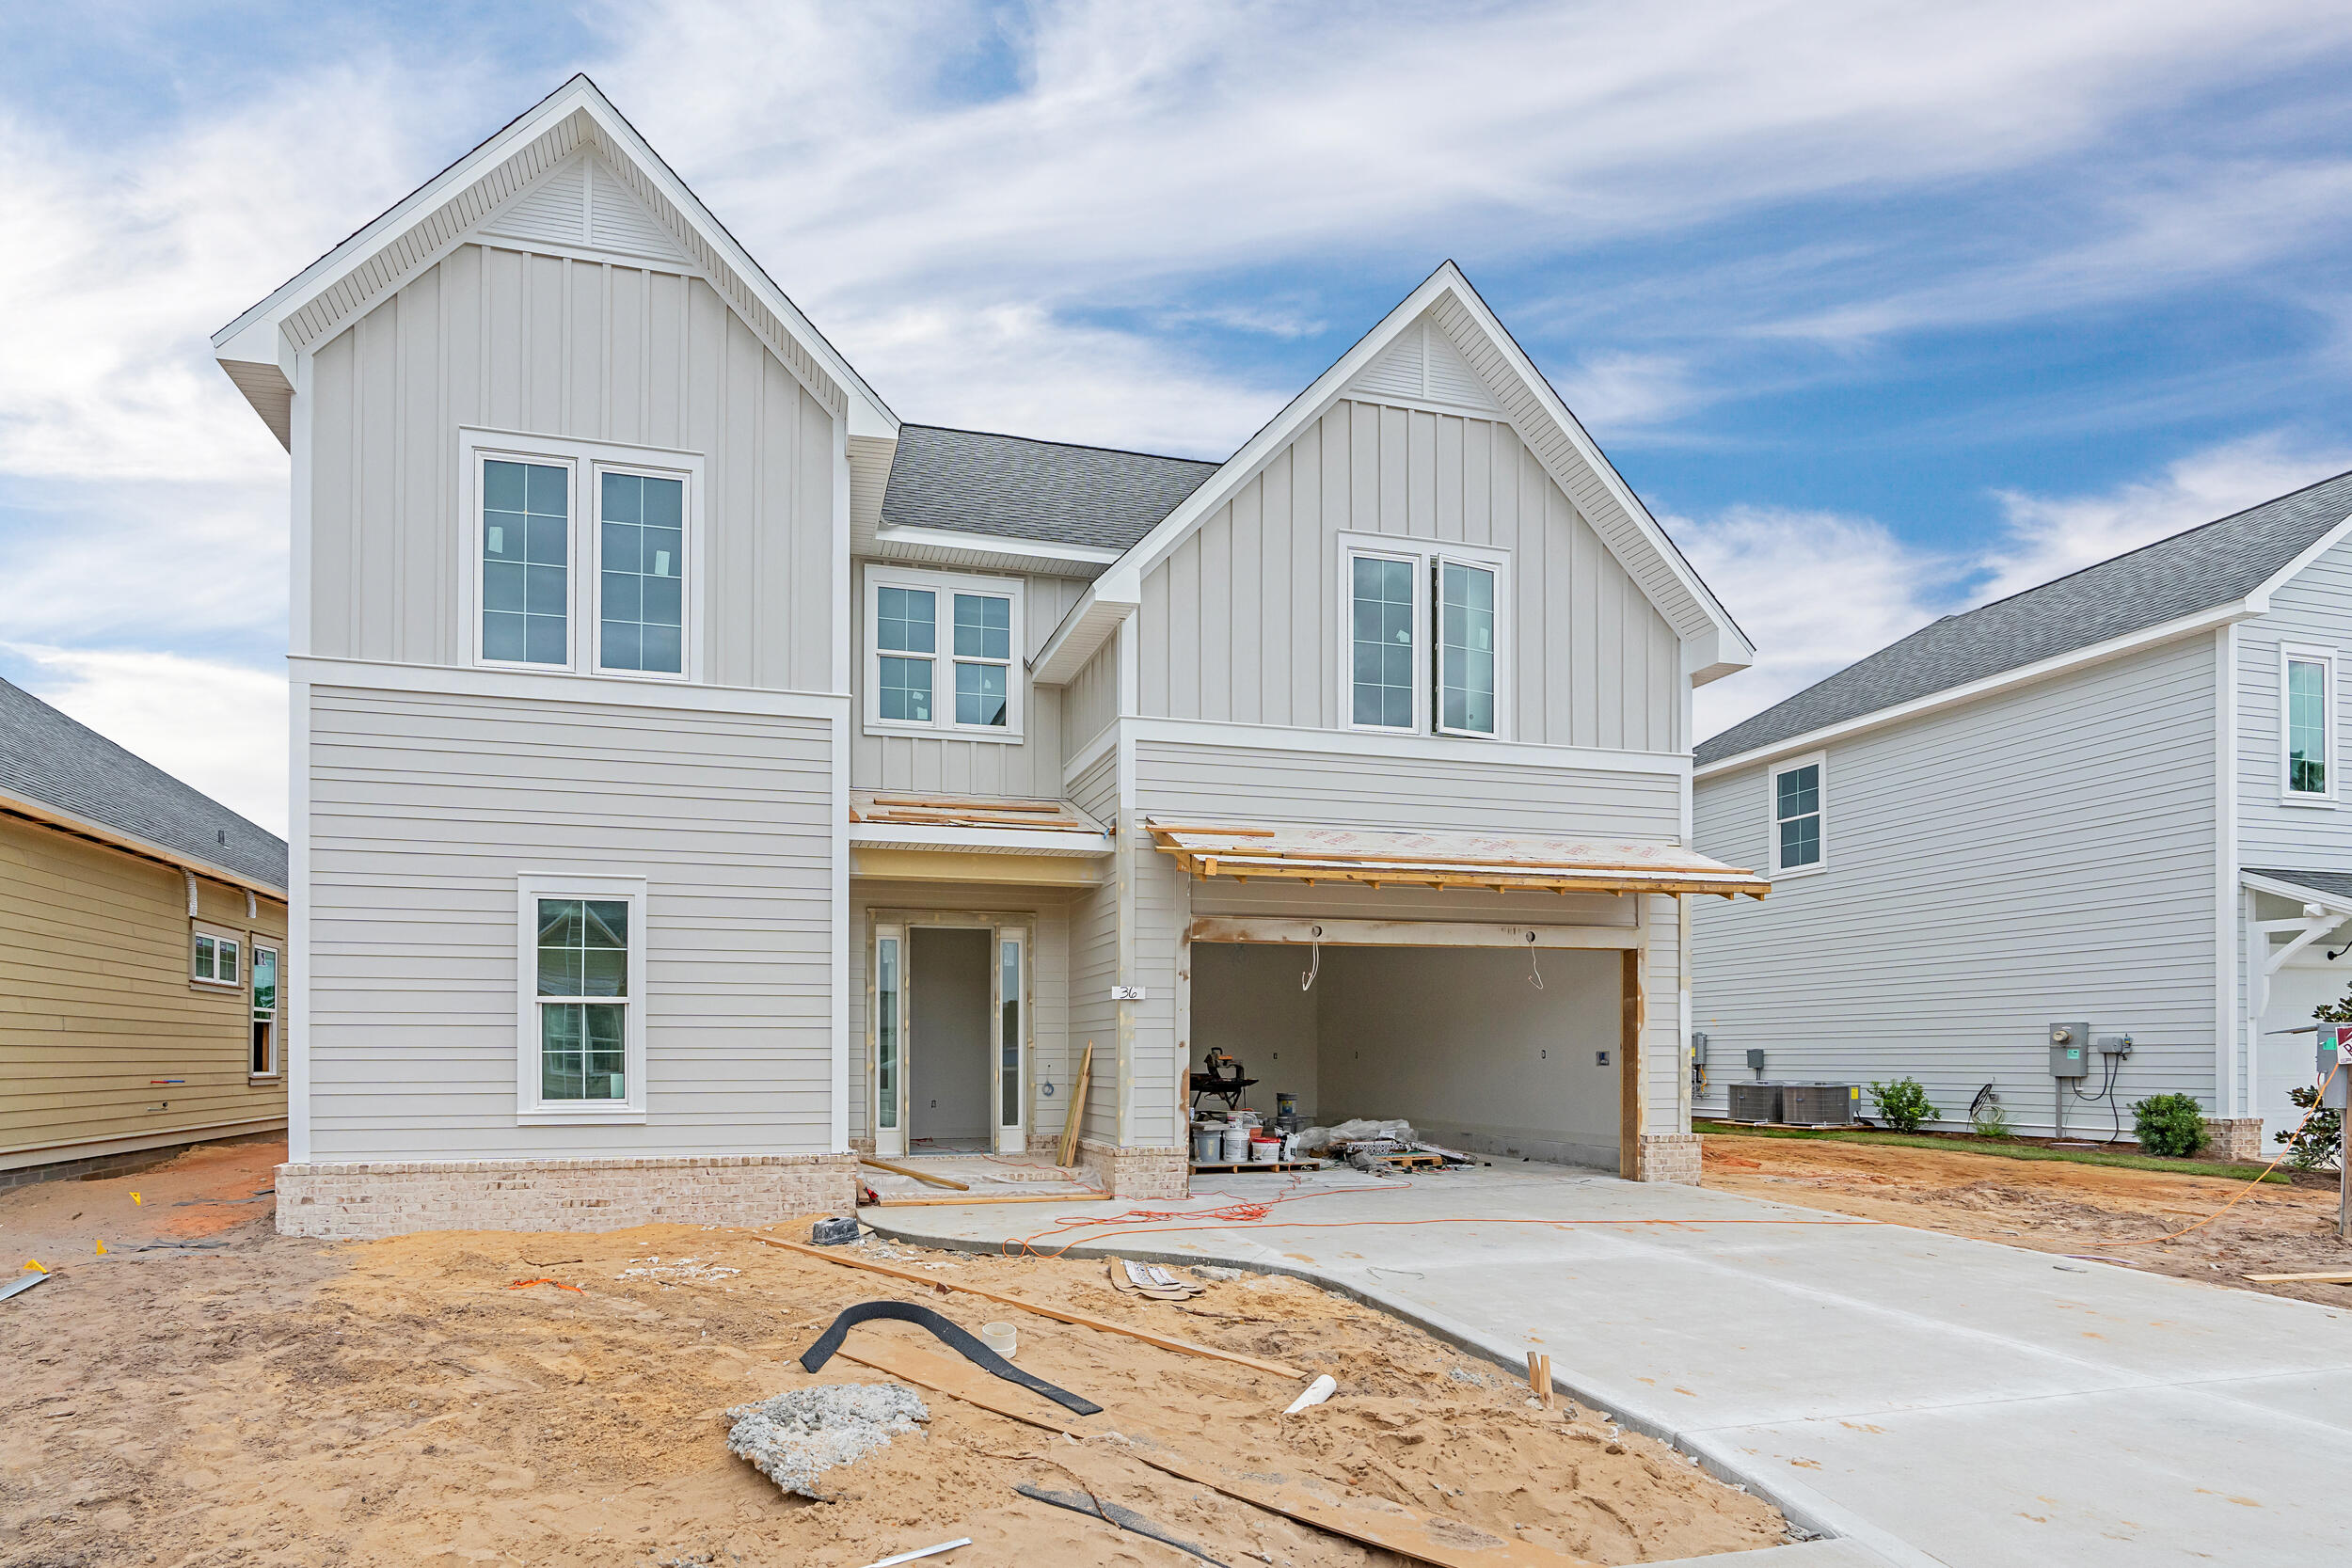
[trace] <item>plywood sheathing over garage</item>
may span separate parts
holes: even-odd
[[[1675,846],[1599,842],[1533,834],[1436,832],[1298,825],[1180,822],[1152,818],[1145,823],[1157,847],[1196,877],[1263,878],[1385,885],[1530,891],[1742,895],[1761,898],[1771,888],[1766,879]]]
[[[1024,832],[1073,833],[1093,841],[1106,837],[1104,826],[1065,800],[950,795],[926,795],[890,791],[854,790],[850,797],[850,822],[875,828],[893,826],[930,828],[1009,829]]]

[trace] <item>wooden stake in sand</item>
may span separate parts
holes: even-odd
[[[919,1181],[958,1191],[970,1191],[968,1184],[963,1182],[868,1156],[861,1156],[859,1163],[864,1165],[908,1177]]]
[[[870,1339],[840,1348],[840,1356],[1029,1425],[1075,1436],[1089,1433],[1120,1445],[1120,1450],[1151,1467],[1341,1536],[1442,1568],[1593,1568],[1585,1560],[1498,1536],[1459,1521],[1423,1516],[1382,1500],[1374,1508],[1348,1498],[1331,1499],[1278,1478],[1238,1475],[1174,1452],[1156,1437],[1074,1427],[1066,1419],[1025,1407],[996,1381],[965,1366],[912,1347]]]
[[[1221,1360],[1279,1377],[1304,1382],[1309,1374],[1286,1364],[1193,1342],[1068,1309],[958,1282],[930,1274],[844,1256],[836,1249],[822,1248],[754,1232],[755,1241],[833,1263],[921,1285],[959,1291],[1063,1322],[1128,1337],[1179,1353]]]
[[[1070,1167],[1074,1160],[1087,1097],[1090,1087],[1090,1072],[1093,1043],[1090,1039],[1086,1046],[1071,1103],[1066,1113],[1066,1124],[1057,1153],[1057,1164],[1064,1168]]]
[[[2264,1283],[2285,1282],[2352,1283],[2352,1271],[2326,1271],[2315,1273],[2273,1274],[2251,1274],[2242,1276],[2251,1282]]]
[[[1532,1391],[1544,1409],[1557,1409],[1557,1396],[1552,1383],[1550,1359],[1548,1354],[1530,1351],[1527,1354],[1529,1383]]]

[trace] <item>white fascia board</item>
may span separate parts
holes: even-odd
[[[294,351],[281,329],[282,323],[500,163],[578,111],[595,121],[607,142],[627,153],[720,257],[846,391],[851,436],[896,438],[898,418],[584,73],[580,73],[212,336],[215,356],[242,387],[249,366],[274,367],[292,386]]]
[[[961,827],[925,827],[888,823],[851,823],[848,829],[850,845],[858,847],[1094,858],[1112,854],[1114,847],[1107,833],[1057,831]]]
[[[1038,654],[1027,662],[1034,682],[1047,686],[1062,686],[1074,677],[1121,623],[1139,609],[1139,578],[1130,575],[1114,584],[1099,577],[1065,615]]]
[[[2248,889],[2303,903],[2315,904],[2333,914],[2352,920],[2352,896],[2330,894],[2302,885],[2249,872],[2242,872],[2239,880]]]
[[[1812,730],[1695,768],[1693,778],[1701,781],[1792,754],[1815,750],[1832,742],[2125,656],[2177,639],[2201,634],[2260,613],[2250,599],[2233,600],[2219,607],[2086,646],[1830,725]]]
[[[902,546],[1002,555],[1009,559],[1037,559],[1104,565],[1116,561],[1121,552],[1117,549],[926,528],[885,526],[877,529],[873,537],[878,546]]]

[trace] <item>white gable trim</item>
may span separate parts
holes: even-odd
[[[428,266],[498,206],[586,144],[605,154],[609,171],[660,221],[720,292],[824,403],[848,416],[851,435],[896,439],[898,419],[585,75],[576,77],[354,234],[213,336],[215,356],[283,444],[291,445],[289,407],[300,347]]]
[[[1833,724],[1809,730],[1699,767],[1694,776],[1702,780],[1795,752],[1813,750],[1826,740],[1841,738],[2129,654],[2163,642],[2229,626],[2268,613],[2276,593],[2327,552],[2352,537],[2352,516],[2334,526],[2244,597],[2169,622],[2127,633]]]
[[[1260,431],[1171,514],[1109,567],[1068,615],[1032,664],[1034,678],[1048,685],[1065,683],[1090,657],[1108,626],[1140,602],[1142,578],[1305,429],[1322,416],[1404,336],[1433,329],[1489,382],[1504,381],[1496,398],[1505,417],[1683,641],[1693,648],[1692,680],[1699,685],[1753,662],[1753,646],[1451,261],[1445,262]],[[1100,612],[1115,605],[1120,615]]]

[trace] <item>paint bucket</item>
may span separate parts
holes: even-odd
[[[1222,1134],[1222,1163],[1235,1164],[1248,1162],[1249,1156],[1251,1133],[1248,1124],[1236,1120],[1228,1123]]]
[[[1192,1157],[1195,1164],[1215,1164],[1220,1161],[1223,1129],[1214,1124],[1195,1124],[1192,1133]]]
[[[1287,1120],[1295,1123],[1296,1115],[1296,1099],[1294,1093],[1278,1092],[1276,1096],[1277,1107],[1276,1117],[1278,1124]]]
[[[1250,1163],[1264,1164],[1277,1163],[1280,1155],[1281,1140],[1271,1136],[1259,1135],[1251,1137],[1248,1147]]]
[[[1015,1355],[1017,1344],[1016,1327],[1011,1323],[1003,1322],[984,1323],[979,1331],[980,1339],[990,1350],[1009,1360]]]

